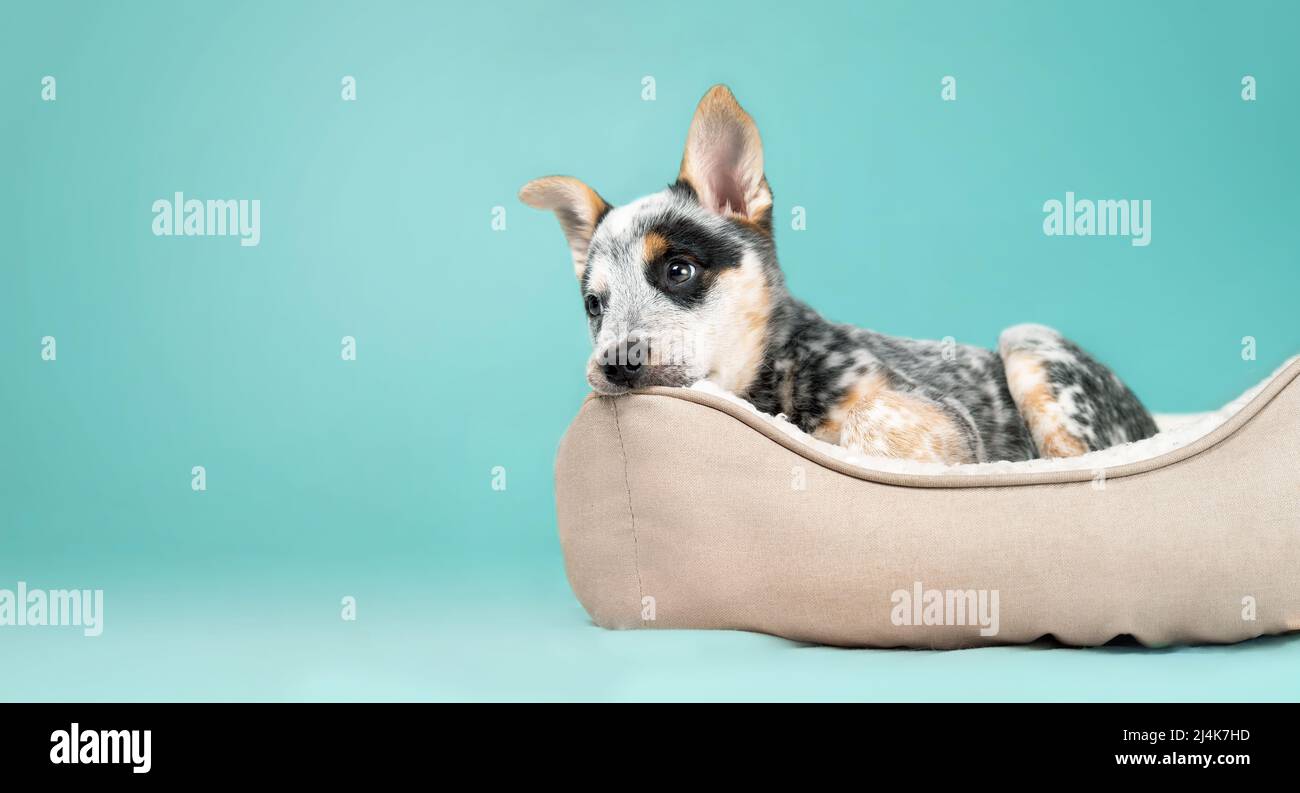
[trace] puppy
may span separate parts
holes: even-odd
[[[691,122],[677,180],[665,190],[614,208],[584,183],[571,177],[549,176],[528,183],[519,194],[525,204],[556,213],[567,240],[594,344],[587,379],[596,392],[613,396],[651,385],[684,386],[705,379],[746,399],[766,413],[783,415],[812,436],[868,454],[949,464],[1071,456],[1155,435],[1156,424],[1135,395],[1109,370],[1055,330],[1039,325],[1018,325],[1001,333],[997,351],[949,343],[900,338],[828,321],[788,292],[776,258],[772,222],[772,194],[764,174],[762,146],[756,125],[724,85],[705,94]]]

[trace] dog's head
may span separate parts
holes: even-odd
[[[725,86],[712,87],[699,104],[690,127],[677,181],[666,189],[623,206],[612,207],[585,183],[571,177],[551,176],[532,181],[520,191],[521,200],[533,207],[555,211],[568,241],[594,346],[587,368],[589,384],[600,393],[612,394],[647,385],[687,385],[706,378],[729,390],[742,393],[754,379],[762,360],[774,287],[780,283],[772,242],[772,197],[764,173],[760,136],[754,123]]]

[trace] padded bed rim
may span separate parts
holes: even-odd
[[[728,400],[696,389],[656,386],[629,391],[629,396],[656,396],[682,400],[719,411],[739,421],[774,442],[820,466],[857,479],[895,486],[935,488],[1004,487],[1091,481],[1099,469],[1109,479],[1136,475],[1171,466],[1211,449],[1233,435],[1263,410],[1280,393],[1300,377],[1300,359],[1297,359],[1271,379],[1258,394],[1227,420],[1205,435],[1188,444],[1156,456],[1125,464],[1100,468],[1062,471],[1012,472],[968,475],[964,474],[913,474],[871,469],[855,465],[836,458],[791,436],[772,426],[767,419]],[[587,399],[608,398],[592,393]]]

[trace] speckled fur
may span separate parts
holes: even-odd
[[[1156,425],[1136,397],[1113,373],[1052,329],[1037,325],[1015,326],[1002,334],[998,351],[952,343],[901,338],[827,320],[788,292],[777,260],[771,218],[771,193],[764,175],[756,128],[725,87],[714,87],[697,109],[678,180],[667,189],[627,205],[611,208],[594,191],[567,177],[548,177],[526,186],[521,196],[531,205],[557,211],[569,240],[584,300],[598,300],[602,313],[588,318],[594,348],[587,377],[596,390],[614,395],[644,385],[687,385],[706,378],[772,414],[781,414],[812,435],[871,454],[948,463],[980,462],[1074,455],[1152,436]],[[653,353],[632,384],[611,383],[602,366],[631,340]],[[686,289],[664,284],[665,266],[690,261],[697,273]],[[729,146],[736,151],[713,152],[710,147]]]

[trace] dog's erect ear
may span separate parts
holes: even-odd
[[[753,119],[742,109],[726,85],[717,85],[709,90],[698,105],[689,130],[678,179],[693,188],[701,204],[714,212],[747,220],[770,232],[772,197],[764,173],[761,140]]]
[[[531,181],[520,190],[519,197],[526,204],[535,208],[554,211],[562,227],[571,251],[577,277],[581,280],[585,267],[589,244],[597,224],[610,207],[596,192],[578,179],[565,176],[548,176]]]

